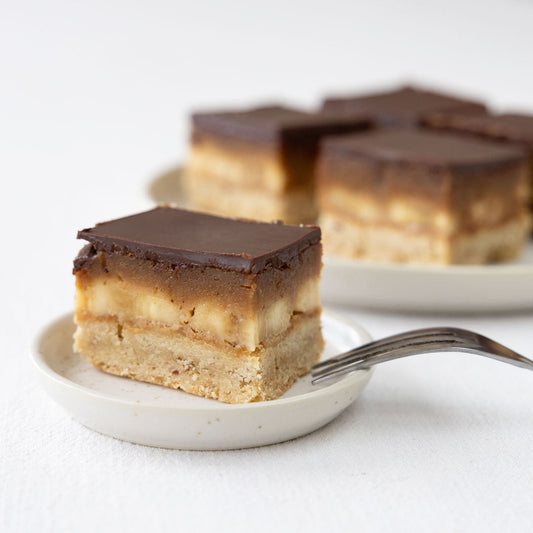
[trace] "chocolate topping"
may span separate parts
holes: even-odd
[[[87,244],[80,250],[78,254],[73,263],[74,265],[73,271],[74,273],[82,269],[85,264],[93,259],[96,254],[95,247],[91,244]]]
[[[369,128],[370,123],[366,116],[356,117],[341,117],[324,112],[316,113],[310,113],[281,106],[268,106],[248,110],[219,112],[195,113],[192,117],[193,126],[203,131],[233,138],[258,142],[278,142],[295,138],[308,138],[312,139],[322,135],[339,133]]]
[[[446,133],[411,130],[391,129],[361,134],[338,137],[327,139],[324,144],[324,150],[326,154],[348,155],[353,154],[377,160],[390,162],[423,164],[429,166],[447,167],[452,169],[466,171],[495,166],[518,163],[525,161],[525,152],[519,148],[503,145],[489,141],[473,139]]]
[[[469,133],[496,140],[502,140],[522,144],[533,151],[533,115],[517,114],[513,114],[469,116],[457,115],[453,114],[449,115],[433,114],[424,122],[429,126],[453,131]]]
[[[403,125],[408,126],[417,125],[428,114],[434,112],[452,112],[470,114],[481,114],[486,112],[486,108],[482,103],[460,99],[454,96],[411,87],[404,87],[394,91],[357,96],[335,97],[326,98],[323,103],[323,110],[336,113],[367,115],[380,125]]]
[[[79,231],[77,236],[92,243],[94,250],[84,248],[74,263],[74,271],[80,270],[95,251],[125,255],[175,266],[182,265],[210,266],[226,270],[250,273],[257,273],[270,266],[277,268],[286,268],[297,255],[311,245],[319,243],[321,235],[318,226],[291,226],[278,223],[265,223],[224,218],[167,207],[158,207],[149,211],[99,224],[92,228]]]

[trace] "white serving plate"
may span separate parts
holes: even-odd
[[[487,265],[450,265],[446,266],[395,264],[381,264],[325,256],[321,285],[322,300],[326,303],[381,309],[417,312],[490,312],[533,309],[533,244],[530,240],[521,259],[512,262]]]
[[[533,243],[531,240],[520,260],[501,264],[472,266],[448,266],[383,264],[330,257],[325,256],[321,288],[322,300],[326,303],[395,311],[424,312],[477,312],[501,312],[533,309]],[[181,181],[181,167],[177,167],[157,177],[149,184],[148,195],[157,203],[166,203],[179,207],[186,207]]]
[[[45,326],[35,340],[31,355],[41,384],[53,399],[85,426],[103,434],[139,444],[168,448],[207,450],[243,448],[273,444],[308,434],[331,421],[357,398],[370,378],[371,370],[358,371],[341,377],[331,383],[312,386],[309,375],[302,378],[283,396],[277,400],[248,404],[230,405],[159,386],[110,375],[96,369],[72,349],[72,336],[74,329],[72,314],[68,314]],[[371,341],[370,336],[363,328],[339,316],[324,312],[322,322],[326,346],[322,357],[326,358]]]

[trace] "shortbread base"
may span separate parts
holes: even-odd
[[[529,216],[525,213],[512,220],[494,227],[453,235],[440,234],[436,232],[422,232],[410,231],[400,227],[360,223],[326,212],[321,215],[320,223],[323,233],[324,252],[329,255],[383,262],[455,264],[481,264],[509,260],[519,255],[528,236],[530,225]]]
[[[220,400],[227,403],[245,403],[275,399],[288,390],[297,378],[307,373],[318,360],[323,348],[319,314],[294,316],[290,328],[279,342],[273,346],[261,347],[253,351],[209,343],[203,340],[191,338],[166,328],[155,326],[140,328],[130,323],[121,323],[113,317],[84,317],[83,321],[78,320],[78,327],[75,336],[75,349],[81,353],[96,367],[109,373],[185,391],[192,394]]]

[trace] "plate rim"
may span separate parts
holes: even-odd
[[[55,326],[64,321],[69,317],[73,317],[74,312],[70,311],[58,316],[41,326],[33,338],[30,349],[30,358],[35,369],[45,377],[59,385],[75,392],[87,394],[93,398],[131,407],[149,409],[169,411],[190,411],[211,413],[219,409],[227,413],[245,410],[253,410],[276,407],[291,403],[296,404],[312,398],[318,398],[349,386],[364,377],[369,380],[375,368],[362,369],[346,375],[332,384],[313,391],[290,397],[266,401],[237,404],[230,404],[214,400],[211,407],[201,406],[157,405],[148,400],[140,402],[115,397],[111,394],[96,391],[86,386],[77,384],[53,370],[45,361],[39,348],[49,331]],[[322,313],[328,317],[341,322],[356,331],[361,338],[363,345],[374,340],[369,332],[357,322],[342,314],[323,308]],[[145,383],[133,381],[137,383]]]

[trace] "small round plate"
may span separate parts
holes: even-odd
[[[119,439],[150,446],[181,449],[209,450],[243,448],[273,444],[308,434],[331,421],[357,398],[369,380],[372,371],[364,370],[345,375],[330,383],[312,386],[309,374],[298,380],[288,392],[280,398],[272,401],[233,405],[227,404],[159,386],[135,381],[107,374],[95,368],[71,348],[74,327],[72,314],[68,314],[47,325],[36,338],[31,355],[41,383],[50,396],[84,425],[96,431]],[[363,328],[339,316],[324,311],[322,319],[323,333],[326,343],[323,359],[371,341],[370,336]]]
[[[520,259],[511,262],[487,265],[441,265],[382,264],[325,256],[321,284],[321,293],[323,301],[329,304],[338,304],[388,310],[418,312],[490,312],[533,309],[533,242],[529,241]]]

